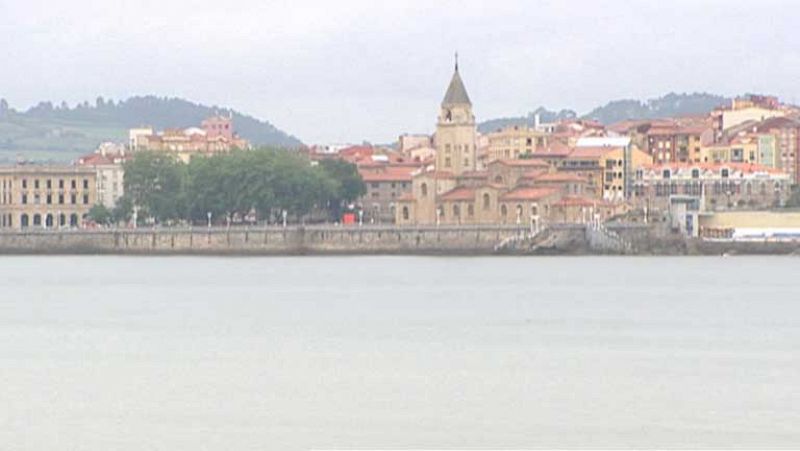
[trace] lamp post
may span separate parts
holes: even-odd
[[[282,218],[282,223],[284,228],[288,227],[287,226],[287,214],[288,216],[287,210],[282,210],[281,214]]]
[[[210,212],[207,212],[207,226],[209,229],[211,228],[212,212],[208,211]]]

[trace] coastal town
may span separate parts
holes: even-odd
[[[544,122],[536,115],[530,124],[506,126],[479,134],[473,105],[457,62],[438,109],[434,134],[401,134],[394,145],[349,144],[323,144],[283,150],[308,168],[333,167],[331,162],[351,168],[359,186],[338,197],[310,196],[302,208],[289,208],[291,200],[260,202],[255,193],[241,206],[216,205],[168,220],[160,217],[139,198],[125,192],[144,189],[125,175],[144,154],[179,165],[222,164],[226,157],[246,153],[256,155],[260,150],[237,134],[233,115],[217,114],[192,127],[158,130],[145,126],[130,129],[128,142],[100,142],[96,151],[66,165],[19,163],[0,167],[0,230],[7,232],[50,231],[199,224],[235,226],[241,224],[286,225],[327,223],[340,227],[430,227],[515,226],[534,235],[554,226],[624,224],[661,228],[667,234],[710,240],[800,240],[800,218],[797,186],[800,179],[800,109],[771,96],[746,95],[703,115],[628,120],[606,125],[587,117]],[[191,187],[206,184],[201,177]],[[151,187],[164,181],[147,180]]]

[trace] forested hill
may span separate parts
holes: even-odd
[[[617,100],[596,108],[579,117],[589,119],[595,119],[606,125],[629,119],[651,119],[702,114],[707,114],[715,108],[728,103],[730,99],[720,96],[705,93],[683,94],[670,93],[664,96],[646,101],[632,100]],[[561,119],[578,117],[574,111],[566,109],[557,112],[541,107],[522,117],[492,119],[479,124],[479,131],[486,133],[510,125],[532,125],[534,121],[534,115],[539,114],[541,122],[551,122]]]
[[[706,93],[682,94],[671,93],[662,97],[645,101],[631,100],[619,100],[611,102],[604,106],[596,108],[588,113],[583,117],[597,120],[604,124],[609,124],[630,119],[652,119],[693,115],[706,114],[718,107],[730,102],[730,99],[724,97]]]
[[[159,130],[166,128],[183,128],[200,125],[201,121],[215,113],[228,114],[230,109],[203,105],[176,98],[163,98],[152,96],[143,96],[116,102],[98,98],[92,105],[87,102],[71,107],[65,104],[55,105],[49,102],[43,102],[25,111],[10,109],[6,101],[0,100],[0,152],[49,156],[45,159],[60,159],[60,151],[70,155],[92,151],[101,141],[126,141],[128,128],[146,125]],[[278,129],[270,123],[232,110],[235,128],[239,135],[256,145],[287,147],[296,147],[302,144],[298,139]]]

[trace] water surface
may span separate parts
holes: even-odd
[[[386,257],[261,258],[1,257],[0,274],[0,448],[12,450],[229,450],[362,448],[711,447],[798,447],[800,432],[800,258],[450,258]]]

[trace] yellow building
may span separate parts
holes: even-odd
[[[489,162],[500,159],[516,159],[523,155],[540,152],[547,148],[548,144],[548,135],[544,132],[531,127],[523,126],[509,126],[486,135],[488,140],[488,145],[486,153],[486,161]]]
[[[0,167],[0,228],[8,229],[81,227],[90,209],[96,202],[97,194],[96,171],[88,167],[66,166],[45,166],[28,165],[18,166]]]

